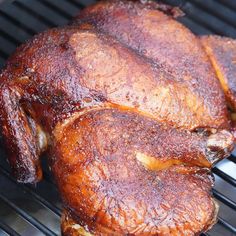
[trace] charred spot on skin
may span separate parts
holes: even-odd
[[[41,120],[40,118],[40,122],[43,127],[47,125],[47,121],[43,116]]]
[[[107,100],[107,99],[103,94],[99,93],[96,92],[93,96],[95,100],[95,101],[100,102],[106,102]]]
[[[217,131],[216,129],[212,128],[203,127],[200,127],[196,128],[192,131],[202,136],[207,137],[211,135],[211,134],[215,134]]]
[[[15,63],[10,64],[10,66],[16,69],[18,69],[20,67],[20,63],[17,62]]]
[[[19,105],[22,109],[24,113],[25,113],[27,118],[31,118],[32,119],[35,115],[34,111],[30,103],[27,102],[22,99],[22,100],[19,101]]]
[[[51,104],[57,106],[55,105],[60,104],[64,101],[66,101],[65,94],[66,93],[62,90],[58,90],[52,97],[52,99]]]
[[[62,43],[59,45],[62,50],[63,51],[67,51],[70,47],[68,43],[66,42],[67,43]]]

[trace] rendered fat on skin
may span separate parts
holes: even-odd
[[[229,155],[233,148],[234,142],[224,93],[211,60],[201,41],[187,29],[171,17],[159,11],[160,5],[153,3],[142,3],[130,1],[101,2],[82,11],[80,16],[69,26],[49,30],[36,36],[18,49],[10,58],[1,74],[0,93],[0,121],[9,155],[8,159],[14,174],[19,182],[28,183],[37,183],[42,177],[39,155],[47,149],[50,165],[63,201],[62,234],[67,235],[175,235],[198,235],[211,227],[216,220],[218,208],[210,193],[214,181],[209,170],[213,164]]]

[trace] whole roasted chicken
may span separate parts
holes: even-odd
[[[18,48],[8,61],[0,76],[0,118],[2,130],[9,153],[9,162],[17,181],[25,183],[36,183],[42,179],[40,156],[43,151],[47,151],[50,165],[62,198],[64,206],[62,221],[62,235],[134,235],[138,236],[151,235],[167,236],[196,235],[208,230],[216,221],[218,207],[211,195],[211,189],[214,181],[210,171],[213,164],[229,155],[234,146],[234,122],[236,103],[236,41],[218,36],[197,37],[175,19],[176,11],[167,6],[152,2],[126,1],[113,0],[100,2],[87,8],[68,26],[49,30],[36,36],[31,40]]]

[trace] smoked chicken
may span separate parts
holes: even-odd
[[[214,36],[197,37],[175,19],[176,15],[174,10],[167,6],[147,1],[130,1],[114,0],[100,2],[85,9],[68,26],[52,29],[41,33],[18,48],[14,54],[10,57],[0,75],[0,122],[8,151],[8,159],[13,173],[18,181],[24,183],[36,183],[42,179],[40,156],[42,152],[47,151],[50,166],[63,201],[62,231],[63,235],[134,235],[138,236],[153,235],[165,236],[196,235],[208,230],[216,222],[218,206],[210,194],[214,181],[210,169],[215,163],[229,155],[234,146],[234,126],[230,116],[235,117],[236,101],[236,87],[234,83],[236,70],[236,40]]]

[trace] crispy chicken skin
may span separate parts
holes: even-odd
[[[82,11],[75,20],[73,24],[85,29],[94,28],[117,39],[123,46],[130,49],[143,58],[156,69],[159,71],[165,71],[166,76],[158,76],[159,97],[157,99],[161,104],[161,112],[159,108],[156,115],[163,117],[166,122],[170,122],[176,126],[183,127],[191,130],[198,127],[203,127],[228,128],[226,107],[224,101],[224,95],[219,87],[219,83],[216,78],[214,70],[208,57],[202,48],[201,41],[185,27],[172,18],[157,10],[159,5],[149,1],[145,4],[129,1],[107,1],[93,5]],[[162,83],[166,79],[168,85]],[[160,79],[160,77],[165,77],[165,79]]]
[[[213,36],[202,36],[201,39],[202,42],[215,70],[220,81],[225,94],[228,105],[232,111],[236,111],[236,81],[235,77],[236,73],[236,40],[224,37],[212,35]]]
[[[120,109],[104,109],[98,108],[77,117],[59,131],[57,143],[54,148],[52,162],[53,172],[57,173],[56,179],[67,210],[72,217],[80,216],[77,222],[89,229],[90,233],[96,235],[177,235],[181,234],[189,235],[206,230],[215,219],[216,209],[215,204],[209,192],[213,182],[208,169],[203,167],[206,165],[204,158],[207,154],[206,146],[207,138],[200,137],[196,134],[163,126],[152,119],[140,116],[132,111]],[[69,227],[65,223],[64,228],[65,232],[73,230],[75,224]]]
[[[0,75],[0,123],[9,154],[8,159],[14,175],[19,182],[28,183],[36,183],[43,177],[39,158],[42,152],[47,151],[49,162],[63,201],[62,231],[63,235],[135,235],[139,236],[152,235],[166,236],[197,235],[209,229],[216,221],[218,207],[211,195],[211,189],[214,183],[210,170],[213,164],[229,155],[234,146],[234,138],[232,134],[232,124],[228,114],[227,103],[234,109],[234,85],[233,81],[234,61],[225,43],[227,39],[216,38],[215,44],[209,37],[199,39],[170,15],[174,12],[169,7],[152,2],[124,1],[115,0],[98,3],[82,11],[69,26],[49,30],[38,35],[17,49],[15,53],[10,57]]]

